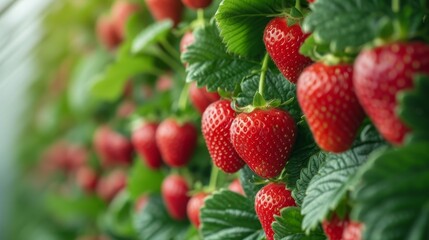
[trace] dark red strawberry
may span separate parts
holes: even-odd
[[[170,118],[163,121],[159,126],[156,133],[156,141],[162,157],[167,165],[171,167],[181,167],[186,165],[190,159],[192,155],[196,145],[198,136],[196,127],[189,122],[181,124],[175,120]]]
[[[149,201],[149,197],[146,195],[144,194],[142,195],[136,200],[135,205],[135,212],[138,213],[142,211],[145,207]]]
[[[133,147],[130,141],[124,136],[116,132],[108,126],[104,124],[104,126],[99,127],[95,133],[93,143],[97,154],[100,158],[102,163],[105,167],[108,167],[116,165],[127,165],[131,163],[132,159],[133,151]]]
[[[299,79],[297,85],[297,95],[299,103],[305,115],[316,142],[323,150],[333,152],[342,152],[350,148],[352,144],[360,125],[365,117],[364,111],[360,105],[353,88],[353,67],[350,65],[337,65],[329,66],[322,63],[315,63],[304,70]]]
[[[112,19],[114,23],[115,31],[116,31],[119,38],[124,39],[125,37],[125,32],[126,24],[130,16],[136,12],[139,11],[140,7],[138,4],[132,3],[125,0],[118,0],[113,4],[111,12],[112,16]]]
[[[169,213],[171,217],[177,220],[182,220],[186,218],[187,214],[187,205],[190,198],[187,194],[189,190],[188,184],[184,178],[178,175],[171,175],[164,179],[162,184],[161,191],[164,202]]]
[[[354,85],[357,96],[364,109],[371,119],[376,127],[386,140],[394,144],[401,144],[409,130],[398,117],[395,112],[397,105],[397,93],[403,90],[413,88],[413,83],[412,78],[415,73],[424,73],[429,74],[429,45],[419,42],[414,42],[410,43],[395,43],[368,50],[362,51],[356,60],[354,67]]]
[[[147,122],[140,125],[137,129],[133,131],[132,136],[132,142],[137,152],[141,157],[148,167],[152,169],[159,169],[163,163],[162,161],[161,154],[158,148],[156,141],[156,131],[158,127],[158,124],[153,122]]]
[[[344,230],[349,223],[349,222],[348,218],[344,219],[340,219],[337,215],[334,215],[331,220],[323,220],[322,225],[323,229],[329,240],[343,240],[342,238]]]
[[[155,20],[160,21],[168,19],[171,19],[174,23],[174,25],[177,25],[181,20],[182,13],[183,7],[181,0],[145,0],[146,3],[151,13]]]
[[[113,20],[108,16],[101,16],[97,21],[96,30],[99,41],[108,49],[111,50],[115,49],[121,42],[123,40],[118,36],[114,26]]]
[[[208,92],[205,87],[201,88],[198,88],[195,82],[191,83],[189,90],[190,98],[190,99],[194,107],[202,114],[207,107],[212,103],[220,99],[220,96],[215,92]]]
[[[345,228],[343,232],[342,239],[343,240],[361,240],[362,238],[362,227],[363,227],[361,223],[350,221]]]
[[[309,2],[310,4],[315,2],[317,0],[307,0],[308,4]]]
[[[231,102],[227,100],[220,100],[210,105],[203,114],[202,119],[202,132],[206,142],[207,147],[215,165],[222,170],[228,173],[232,173],[236,172],[244,166],[244,162],[235,150],[231,141],[230,129],[233,121],[236,115],[235,111],[231,107]]]
[[[208,7],[212,2],[212,0],[182,0],[183,4],[189,8],[194,9],[199,9]]]
[[[91,168],[87,166],[83,166],[78,169],[76,173],[76,179],[77,185],[81,187],[85,192],[91,193],[95,191],[97,186],[98,178],[98,176],[96,172]]]
[[[108,175],[100,179],[100,180],[97,186],[97,193],[101,198],[107,202],[110,202],[126,185],[126,176],[125,171],[117,169],[119,170],[115,170]]]
[[[243,195],[245,195],[244,191],[239,180],[240,179],[234,179],[236,180],[232,181],[228,187],[229,190],[237,193]]]
[[[292,151],[292,148],[297,136],[297,130],[296,125],[292,117],[287,112],[277,109],[271,109],[265,110],[257,109],[250,113],[242,113],[237,116],[232,123],[230,131],[232,143],[238,154],[257,175],[264,178],[273,178],[279,175],[282,171]]]
[[[299,49],[309,34],[304,34],[299,24],[295,24],[288,27],[286,18],[275,18],[269,22],[264,31],[264,35],[263,39],[267,50],[273,61],[286,78],[293,83],[296,83],[300,74],[305,67],[311,64],[312,60],[300,54]]]
[[[291,195],[291,191],[289,191],[284,183],[270,183],[265,186],[256,194],[255,201],[255,210],[258,217],[261,223],[267,238],[267,240],[274,240],[274,232],[271,225],[275,220],[274,215],[280,215],[280,211],[285,207],[296,206],[295,202]]]
[[[199,193],[195,194],[197,195],[192,196],[187,205],[187,215],[193,225],[197,228],[199,228],[200,224],[200,209],[203,207],[205,198],[209,195],[208,194],[203,192]]]

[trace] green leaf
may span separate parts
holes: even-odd
[[[133,226],[132,219],[130,218],[130,214],[133,209],[133,205],[129,195],[126,191],[122,191],[116,196],[110,204],[109,207],[102,217],[101,220],[102,228],[106,229],[109,234],[115,236],[115,239],[120,238],[130,238],[134,237],[135,233]]]
[[[294,146],[293,151],[285,167],[287,175],[287,184],[288,188],[292,190],[296,188],[296,183],[300,177],[301,171],[304,167],[306,167],[310,158],[317,153],[321,151],[315,142],[312,133],[309,128],[305,121],[301,121],[297,124],[298,130],[298,134],[296,142]]]
[[[296,121],[299,121],[302,115],[296,96],[296,86],[284,78],[284,76],[280,73],[274,73],[270,71],[267,71],[265,83],[264,95],[264,99],[268,102],[271,100],[279,99],[283,103],[289,100],[294,99],[286,105],[281,107],[286,110],[293,116]],[[247,77],[242,81],[241,86],[241,91],[238,95],[236,99],[237,104],[242,107],[252,104],[256,92],[258,92],[260,75],[258,74],[254,74]]]
[[[411,138],[429,140],[429,125],[426,120],[429,119],[429,105],[426,104],[427,100],[427,94],[429,91],[429,76],[420,75],[416,75],[414,79],[414,89],[409,90],[401,92],[398,97],[399,101],[399,105],[398,112],[399,117],[412,129]]]
[[[138,233],[139,239],[142,240],[163,239],[164,240],[181,240],[186,236],[189,225],[188,221],[176,221],[171,218],[168,213],[164,206],[162,199],[159,197],[151,197],[149,202],[147,204],[138,215],[135,219],[134,225]]]
[[[300,212],[300,208],[296,207],[288,207],[281,210],[281,216],[275,216],[276,221],[272,223],[272,227],[275,233],[274,238],[276,240],[324,240],[327,238],[320,227],[314,231],[307,235],[301,228],[301,224],[303,219],[303,217]]]
[[[263,33],[266,26],[270,20],[269,16],[280,15],[285,9],[293,6],[295,1],[289,0],[264,0],[266,1],[254,0],[239,1],[233,0],[223,0],[215,16],[221,32],[222,37],[227,46],[229,52],[247,57],[254,56],[262,56],[265,52],[265,47],[263,41]]]
[[[98,73],[102,71],[106,64],[109,62],[110,56],[107,52],[99,50],[92,54],[87,57],[82,59],[74,70],[70,82],[68,89],[68,100],[72,109],[77,112],[81,112],[88,111],[93,104],[92,100],[90,93],[90,87],[95,78]]]
[[[346,1],[342,0],[319,0],[310,5],[313,12],[305,18],[303,27],[306,32],[313,32],[316,42],[320,43],[329,44],[331,51],[336,52],[341,51],[354,52],[358,52],[361,47],[365,44],[372,41],[376,38],[376,26],[381,19],[392,14],[391,7],[391,0],[350,0]]]
[[[399,149],[391,150],[385,153],[369,162],[367,171],[363,174],[362,183],[353,195],[356,203],[351,216],[365,223],[364,239],[382,239],[386,240],[401,239],[408,239],[412,240],[429,239],[429,151],[429,144],[424,143],[407,146]]]
[[[257,193],[264,185],[260,184],[255,184],[255,182],[262,182],[264,179],[261,178],[257,175],[246,165],[240,170],[240,182],[246,195],[246,197],[250,199],[252,205],[254,204],[254,200]]]
[[[302,169],[300,174],[300,178],[296,181],[296,188],[292,190],[292,195],[295,200],[296,204],[299,206],[301,206],[308,186],[311,180],[318,172],[325,162],[328,155],[327,153],[323,152],[317,152],[317,153],[310,157],[307,168]]]
[[[219,88],[230,92],[234,90],[237,84],[239,84],[244,77],[250,74],[253,69],[260,69],[261,67],[260,62],[255,62],[227,53],[221,38],[220,38],[218,29],[215,23],[212,21],[210,25],[199,29],[194,32],[195,41],[192,45],[188,46],[187,51],[182,56],[182,61],[188,63],[187,72],[187,81],[197,81],[198,86],[207,86],[209,91],[215,91]]]
[[[154,65],[153,58],[149,57],[137,56],[139,57],[124,57],[120,59],[116,62],[110,65],[103,74],[96,79],[92,86],[91,93],[96,97],[105,100],[114,100],[120,96],[123,91],[125,83],[129,78],[139,73],[151,72]]]
[[[172,28],[174,23],[170,20],[164,20],[166,21],[156,22],[144,29],[136,36],[132,44],[132,53],[137,53],[158,42],[162,40],[165,40],[168,34]]]
[[[205,200],[205,205],[201,210],[200,216],[202,224],[201,229],[204,240],[241,240],[245,239],[247,240],[260,239],[262,228],[255,212],[253,205],[249,199],[237,193],[226,190],[222,190],[214,193]]]
[[[144,193],[158,193],[164,177],[163,173],[160,171],[152,170],[143,164],[142,159],[139,158],[135,160],[127,180],[127,189],[133,199],[136,199]]]
[[[317,174],[313,177],[308,186],[302,206],[302,212],[304,216],[303,224],[303,228],[308,232],[316,227],[328,214],[330,210],[334,210],[346,195],[347,191],[354,187],[357,182],[355,178],[361,165],[365,163],[369,155],[376,149],[384,144],[384,142],[375,129],[368,125],[362,132],[360,138],[356,141],[351,149],[341,154],[333,154],[328,157],[325,164],[320,168]]]

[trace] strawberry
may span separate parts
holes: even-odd
[[[228,187],[229,190],[235,192],[244,196],[245,194],[240,182],[239,179],[234,179],[236,180],[232,181]]]
[[[189,88],[190,99],[194,107],[202,114],[207,107],[212,103],[220,99],[220,96],[215,92],[212,93],[207,91],[205,87],[201,88],[198,88],[195,82],[192,82]]]
[[[279,175],[282,171],[292,151],[293,145],[296,139],[297,131],[296,125],[292,117],[287,112],[277,109],[270,109],[266,110],[258,109],[250,113],[242,113],[237,116],[232,123],[230,131],[232,143],[238,154],[257,175],[264,178],[273,178]]]
[[[343,240],[361,240],[362,238],[362,224],[357,222],[351,221],[346,225],[346,226],[343,232],[342,239]]]
[[[299,78],[297,85],[297,95],[299,103],[305,115],[315,139],[319,146],[324,150],[337,153],[342,152],[350,148],[361,123],[365,116],[364,112],[354,92],[353,85],[353,69],[351,65],[339,65],[329,66],[322,63],[315,63],[305,69]]]
[[[85,191],[89,193],[91,193],[95,191],[97,186],[98,178],[97,173],[91,168],[87,166],[82,166],[84,167],[79,168],[76,173],[76,179],[77,185],[78,185]]]
[[[163,163],[162,161],[161,154],[158,148],[156,141],[156,131],[158,127],[158,123],[151,123],[147,122],[149,123],[144,123],[137,128],[137,129],[133,131],[132,136],[132,142],[136,150],[148,167],[152,169],[159,169]]]
[[[116,165],[127,165],[131,163],[132,159],[133,151],[133,147],[129,140],[124,136],[116,132],[108,126],[105,125],[98,128],[95,133],[93,141],[97,155],[101,158],[101,161],[105,167]]]
[[[395,113],[395,110],[398,104],[396,98],[398,92],[408,89],[413,88],[413,75],[416,73],[424,73],[429,74],[429,45],[419,42],[413,42],[409,43],[395,43],[383,46],[373,49],[365,50],[361,52],[355,62],[354,69],[354,85],[357,96],[364,109],[371,119],[376,127],[386,140],[394,144],[401,144],[405,136],[409,131],[409,127],[405,126]]]
[[[116,113],[117,118],[123,119],[129,117],[135,111],[136,105],[133,101],[129,100],[124,100],[118,107]]]
[[[160,92],[164,92],[169,90],[172,88],[173,84],[171,73],[167,73],[167,74],[162,75],[157,79],[156,86],[155,85],[156,90]]]
[[[124,39],[125,37],[125,30],[127,22],[130,16],[134,14],[136,12],[140,10],[140,6],[136,4],[123,0],[118,0],[113,4],[111,12],[114,24],[115,30],[120,39]]]
[[[212,0],[182,0],[183,4],[189,8],[194,9],[199,9],[208,7],[212,2]]]
[[[329,240],[343,240],[343,238],[342,238],[344,230],[349,223],[349,219],[348,218],[344,219],[340,219],[337,215],[335,215],[329,220],[323,220],[322,225],[323,229]]]
[[[202,132],[205,139],[208,150],[215,165],[222,170],[228,173],[232,173],[236,172],[243,167],[245,163],[243,161],[235,150],[231,141],[230,128],[236,114],[234,110],[231,107],[231,102],[227,100],[220,100],[213,103],[204,111],[202,118]]]
[[[182,220],[186,218],[187,214],[187,205],[190,198],[186,195],[189,190],[188,184],[184,178],[178,175],[171,175],[166,177],[163,182],[161,188],[162,197],[168,211],[171,217],[177,220]]]
[[[110,174],[100,179],[96,189],[97,193],[101,198],[107,202],[110,202],[126,185],[126,175],[124,171],[120,170],[113,170],[115,171],[108,173]]]
[[[172,119],[165,119],[159,126],[156,133],[156,141],[162,157],[167,165],[171,167],[181,167],[186,165],[190,159],[195,148],[197,141],[198,135],[197,130],[191,123],[187,123],[179,124],[176,120]]]
[[[295,83],[303,69],[310,64],[311,64],[312,60],[300,54],[299,49],[309,34],[304,34],[298,23],[288,27],[286,18],[275,18],[269,22],[265,29],[263,38],[267,51],[278,68],[286,78],[293,83]]]
[[[261,223],[267,238],[267,240],[274,240],[274,232],[271,225],[275,220],[274,215],[280,215],[280,211],[285,207],[296,206],[295,202],[291,195],[291,191],[287,189],[285,183],[270,183],[259,190],[255,197],[255,210],[258,217]]]
[[[199,228],[200,224],[200,209],[204,206],[204,202],[205,198],[209,195],[206,193],[203,192],[199,193],[195,194],[197,195],[192,196],[187,205],[187,215],[193,225],[197,228]]]
[[[142,211],[145,207],[149,201],[149,197],[147,195],[143,194],[144,195],[139,196],[135,203],[135,212],[138,213]]]
[[[185,53],[189,45],[193,44],[194,40],[195,41],[194,37],[193,32],[189,31],[184,34],[180,42],[180,50],[181,54]]]
[[[99,40],[107,49],[112,50],[116,48],[121,42],[122,40],[120,36],[119,37],[115,29],[113,20],[108,16],[101,16],[97,21],[96,28],[96,32]]]
[[[183,7],[181,0],[145,0],[146,4],[147,4],[148,8],[155,20],[160,21],[167,19],[169,19],[173,21],[175,26],[181,21],[181,19]]]

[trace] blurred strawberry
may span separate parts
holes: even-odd
[[[118,169],[109,173],[108,175],[101,178],[98,184],[96,189],[97,193],[100,197],[101,198],[107,202],[110,202],[121,190],[125,188],[127,179],[126,178],[126,173],[122,170]]]
[[[129,100],[124,100],[119,106],[116,112],[117,117],[120,118],[126,118],[130,116],[134,111],[136,107],[136,105],[133,101]]]
[[[191,197],[187,205],[187,215],[193,225],[198,229],[200,225],[200,210],[204,205],[204,201],[208,194],[203,192],[200,192]]]
[[[161,75],[157,80],[156,85],[156,89],[157,91],[162,92],[170,90],[172,88],[173,84],[171,73],[166,73],[168,74]]]
[[[183,4],[187,7],[191,9],[200,9],[207,8],[212,2],[212,0],[182,0]]]
[[[96,29],[97,36],[99,40],[108,50],[112,50],[116,48],[121,42],[122,41],[121,37],[117,35],[114,25],[114,23],[110,17],[108,16],[102,16],[97,20]]]
[[[178,175],[170,175],[164,179],[161,189],[163,200],[169,213],[171,217],[177,220],[182,220],[186,218],[187,214],[187,204],[190,198],[187,194],[189,190],[188,184],[184,178]]]
[[[220,99],[219,93],[215,92],[208,92],[206,88],[205,87],[199,88],[197,86],[195,82],[192,82],[189,88],[190,99],[194,107],[202,114],[209,105],[214,102]]]
[[[158,123],[145,122],[147,123],[142,123],[139,127],[134,130],[132,134],[132,142],[136,150],[141,157],[141,158],[149,168],[154,169],[159,169],[162,165],[162,158],[156,142],[156,131],[158,127]]]
[[[98,176],[96,172],[91,168],[87,166],[83,166],[78,169],[76,173],[76,179],[77,185],[81,187],[82,189],[88,193],[93,193],[96,189],[98,180]]]
[[[244,190],[243,189],[239,179],[234,179],[236,180],[232,181],[228,187],[229,190],[235,192],[244,196],[245,194]]]
[[[140,213],[145,207],[149,201],[149,197],[146,195],[144,194],[139,197],[138,198],[135,203],[135,211],[136,213]]]
[[[168,19],[172,20],[175,26],[181,21],[183,6],[182,2],[179,0],[145,0],[149,10],[156,21],[160,21]]]
[[[137,4],[124,0],[117,0],[113,5],[111,11],[113,21],[116,33],[120,39],[124,39],[125,37],[125,31],[127,22],[130,16],[131,16],[136,12],[140,11],[140,6]]]

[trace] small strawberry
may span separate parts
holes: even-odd
[[[147,195],[143,194],[144,195],[139,196],[135,203],[135,212],[138,213],[142,211],[145,207],[149,201],[149,197]]]
[[[88,193],[93,193],[96,189],[98,180],[98,176],[96,172],[91,168],[87,166],[83,166],[78,169],[76,173],[76,179],[77,185],[79,185],[82,189]]]
[[[343,234],[344,230],[349,223],[349,219],[348,218],[344,219],[340,219],[337,215],[334,215],[331,220],[323,220],[322,225],[323,229],[329,240],[343,240]]]
[[[267,240],[274,240],[274,232],[271,225],[275,220],[274,215],[280,215],[280,211],[285,207],[296,206],[295,202],[291,195],[291,191],[287,189],[285,183],[270,183],[265,186],[256,194],[255,201],[255,210],[258,217],[261,223],[267,238]]]
[[[181,0],[145,0],[149,10],[156,21],[160,21],[164,20],[169,19],[173,21],[175,26],[181,21],[181,19],[183,7]]]
[[[178,175],[170,175],[164,179],[161,189],[163,200],[169,213],[171,217],[177,220],[182,220],[186,218],[187,214],[187,205],[190,198],[187,194],[189,190],[188,184],[184,178]]]
[[[158,127],[158,123],[144,123],[137,128],[137,129],[133,131],[132,136],[132,142],[136,150],[148,167],[152,169],[159,169],[163,163],[162,161],[161,154],[158,148],[156,141],[156,131]]]
[[[429,74],[429,45],[419,42],[413,42],[409,43],[395,43],[383,46],[373,49],[365,50],[361,52],[355,62],[354,69],[354,85],[357,96],[364,109],[371,119],[376,127],[386,140],[394,144],[401,144],[409,130],[396,115],[395,110],[398,104],[396,98],[398,92],[408,89],[413,88],[413,75],[416,73],[424,73]]]
[[[116,48],[121,42],[122,40],[120,36],[119,37],[115,29],[113,20],[108,16],[102,16],[97,20],[96,29],[97,36],[99,40],[108,50],[112,50]]]
[[[362,229],[363,225],[360,223],[352,221],[350,221],[345,228],[343,232],[342,239],[343,240],[361,240],[362,238]]]
[[[187,123],[179,124],[176,120],[172,119],[165,119],[159,126],[156,133],[156,140],[157,144],[165,163],[171,167],[181,167],[186,165],[190,159],[195,148],[197,141],[198,136],[196,128],[191,123]]]
[[[319,146],[324,150],[332,152],[342,152],[350,148],[358,130],[365,116],[364,112],[354,92],[353,85],[353,69],[351,65],[339,65],[329,66],[322,63],[315,63],[304,70],[299,79],[297,85],[297,95],[299,103],[305,115],[315,139]]]
[[[229,190],[235,192],[244,196],[245,194],[244,190],[243,189],[239,179],[234,179],[236,180],[232,181],[228,187]]]
[[[236,115],[235,111],[231,107],[231,102],[227,100],[220,100],[210,105],[203,114],[202,119],[202,132],[206,142],[207,147],[215,165],[222,170],[228,173],[232,173],[236,172],[243,167],[245,163],[243,161],[235,150],[231,140],[230,127]]]
[[[189,31],[184,34],[180,42],[180,50],[181,54],[185,53],[187,49],[188,46],[192,44],[195,40],[193,33],[194,32]]]
[[[189,8],[194,9],[199,9],[208,7],[212,2],[212,0],[182,0],[183,4]]]
[[[166,73],[168,74],[161,75],[157,80],[156,84],[155,89],[160,92],[164,92],[169,90],[171,89],[173,85],[173,81],[172,78],[171,73]]]
[[[206,193],[202,192],[192,196],[187,205],[187,215],[193,225],[197,228],[199,228],[200,224],[200,209],[204,206],[204,202],[205,198],[209,195]]]
[[[107,202],[110,202],[121,190],[125,188],[126,184],[126,173],[122,170],[114,170],[114,171],[110,173],[106,176],[100,179],[96,189],[97,193],[101,198]]]
[[[230,131],[231,135],[231,140],[234,147],[239,155],[256,174],[264,178],[273,178],[279,175],[282,171],[292,151],[292,148],[297,136],[297,130],[296,125],[292,117],[285,111],[277,109],[270,109],[266,110],[258,109],[250,113],[242,113],[237,116],[232,123]]]
[[[303,69],[310,64],[311,64],[312,60],[300,54],[299,49],[309,34],[304,34],[298,23],[288,27],[286,18],[275,18],[269,22],[265,29],[263,38],[267,51],[278,68],[286,78],[293,83],[295,83]]]
[[[112,9],[112,17],[114,24],[115,30],[120,39],[124,39],[125,37],[125,32],[126,24],[130,16],[134,14],[136,12],[140,10],[140,6],[131,2],[129,2],[125,0],[118,0],[113,4]]]
[[[207,107],[212,103],[220,99],[220,96],[215,92],[208,92],[205,87],[201,88],[198,88],[195,82],[192,82],[189,88],[190,99],[194,107],[202,114]]]

